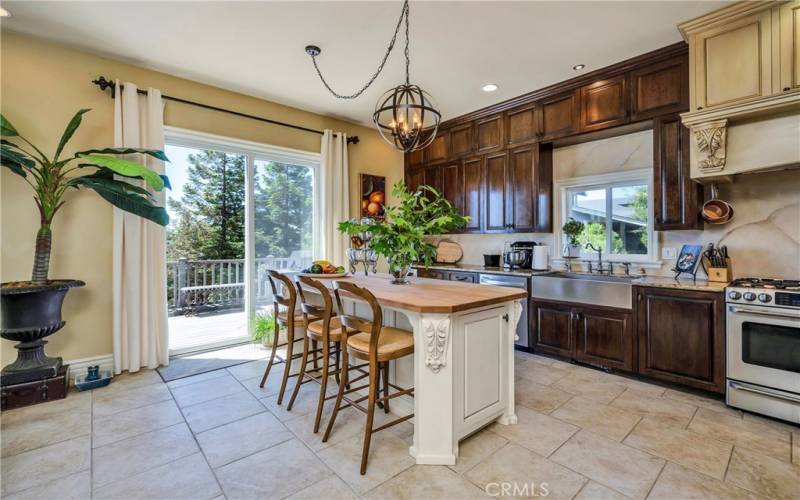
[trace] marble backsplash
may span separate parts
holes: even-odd
[[[670,247],[679,251],[682,244],[727,245],[733,262],[732,269],[735,277],[752,276],[800,279],[800,169],[735,176],[733,183],[719,184],[719,196],[734,207],[735,215],[729,223],[719,226],[706,224],[704,230],[656,232],[661,248]],[[554,150],[554,179],[560,179],[652,167],[652,132],[646,131],[624,136],[565,147]],[[561,248],[553,248],[554,238],[552,234],[530,234],[475,234],[447,235],[447,239],[458,242],[464,250],[463,263],[482,265],[485,253],[502,253],[505,242],[522,241],[534,241],[551,247],[551,255],[559,254]],[[648,267],[647,274],[670,275],[675,260],[662,259],[660,267]]]

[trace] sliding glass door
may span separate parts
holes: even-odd
[[[172,186],[168,194],[168,205],[171,221],[167,229],[168,283],[170,353],[179,354],[249,342],[258,311],[266,314],[271,310],[272,296],[267,277],[267,269],[298,270],[308,266],[313,259],[318,240],[317,209],[315,196],[319,155],[179,130],[169,130],[166,152],[171,161],[166,167]]]

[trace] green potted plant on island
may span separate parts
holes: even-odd
[[[567,238],[567,243],[564,250],[564,256],[567,257],[575,258],[580,256],[581,247],[578,238],[582,233],[584,229],[584,223],[576,220],[571,217],[562,227],[562,231]]]
[[[75,279],[50,280],[48,275],[52,240],[52,224],[54,217],[66,201],[65,196],[70,189],[89,188],[116,207],[164,226],[168,224],[169,218],[164,208],[156,205],[150,190],[114,177],[119,176],[142,180],[152,191],[161,191],[165,186],[169,187],[167,178],[140,164],[116,156],[139,153],[151,156],[163,161],[168,161],[163,151],[137,148],[108,148],[90,149],[62,158],[65,147],[81,124],[82,117],[90,109],[82,109],[75,114],[65,129],[52,157],[46,155],[17,131],[18,130],[0,113],[0,134],[3,138],[0,147],[2,166],[19,176],[31,187],[40,222],[36,238],[33,268],[31,280],[2,283],[0,337],[19,342],[17,360],[2,369],[2,386],[42,379],[58,374],[62,362],[61,358],[50,358],[45,355],[43,338],[53,334],[64,326],[61,316],[61,306],[69,288],[84,286],[85,282]]]
[[[401,180],[393,185],[392,194],[400,202],[393,206],[385,206],[385,218],[361,222],[357,220],[344,221],[339,224],[339,231],[352,236],[370,233],[370,250],[387,259],[394,284],[405,284],[412,265],[417,262],[423,262],[427,266],[431,264],[436,252],[436,247],[426,241],[426,237],[449,232],[462,227],[469,221],[469,217],[462,216],[447,199],[430,186],[422,186],[415,192],[409,191]]]

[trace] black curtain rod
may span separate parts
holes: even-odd
[[[162,95],[162,99],[181,103],[206,109],[230,114],[241,117],[276,125],[312,133],[323,135],[323,131],[318,130],[278,121],[214,106],[167,95]],[[91,81],[103,91],[110,88],[111,90],[111,98],[115,97],[115,86],[114,82],[110,81],[103,76]],[[347,137],[347,144],[358,144],[360,141],[358,136]],[[137,89],[137,93],[147,96],[147,90]]]

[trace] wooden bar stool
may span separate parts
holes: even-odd
[[[306,327],[306,314],[296,314],[295,310],[297,303],[297,293],[294,285],[290,278],[274,270],[268,270],[268,278],[273,295],[274,319],[274,331],[272,348],[267,366],[259,386],[264,387],[272,366],[281,363],[285,364],[282,382],[278,395],[277,403],[281,405],[288,379],[292,376],[290,373],[293,360],[302,357],[302,353],[292,354],[295,342],[305,339],[305,334],[300,338],[295,338],[294,331],[296,327]],[[279,344],[280,326],[285,326],[287,333],[287,342]],[[275,361],[277,349],[285,346],[287,350],[284,358]],[[319,350],[313,349],[315,364]],[[282,305],[286,310],[281,310]],[[316,316],[311,321],[318,319]]]
[[[322,442],[327,441],[339,410],[351,405],[367,414],[360,472],[363,476],[366,472],[371,436],[374,433],[413,418],[413,413],[399,418],[373,429],[375,404],[382,401],[385,413],[389,413],[389,400],[404,395],[413,395],[414,388],[404,389],[388,382],[388,362],[414,353],[413,332],[396,328],[382,326],[382,310],[373,294],[367,289],[345,281],[334,281],[334,290],[341,321],[342,328],[351,328],[359,332],[347,335],[347,348],[342,353],[340,383],[334,408]],[[366,386],[354,387],[345,390],[348,383],[349,371],[349,356],[368,361],[369,371],[369,382]],[[370,321],[344,313],[341,296],[343,291],[366,302],[372,310],[372,320]],[[356,399],[345,398],[344,396],[360,390],[368,388],[369,394]],[[379,396],[381,372],[383,372],[383,397]],[[358,404],[368,398],[367,409]],[[347,399],[347,405],[342,405],[342,399]],[[389,391],[390,387],[396,390],[392,395]]]

